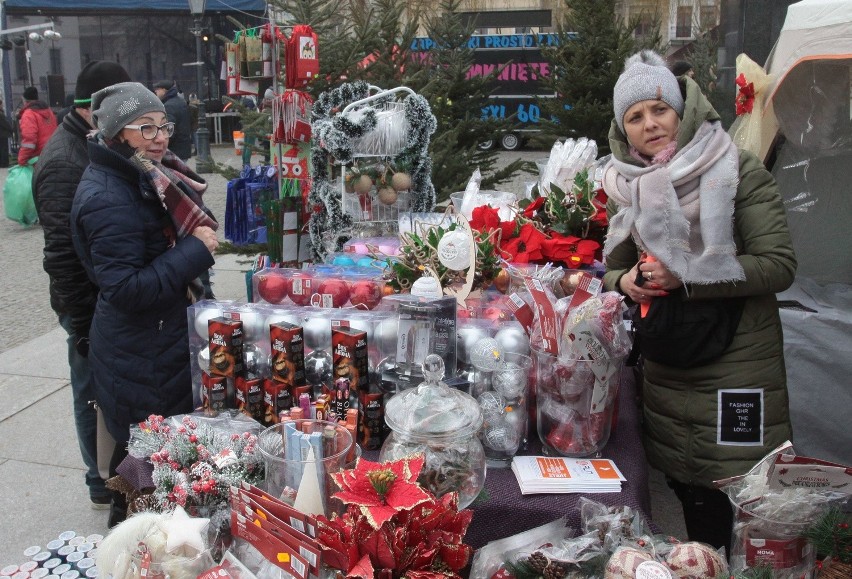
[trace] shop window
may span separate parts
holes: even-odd
[[[678,6],[677,10],[675,34],[675,38],[692,38],[692,22],[693,8],[690,6]]]

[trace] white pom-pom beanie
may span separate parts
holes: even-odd
[[[620,129],[624,132],[623,120],[625,114],[630,107],[636,103],[645,100],[661,100],[665,102],[675,110],[679,117],[683,118],[684,102],[677,79],[668,68],[663,58],[658,54],[650,50],[643,50],[628,58],[625,62],[624,70],[617,80],[614,90],[613,108],[616,122]]]

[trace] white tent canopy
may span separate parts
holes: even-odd
[[[778,297],[809,308],[781,308],[794,444],[801,454],[852,464],[852,440],[847,427],[852,402],[852,279],[852,89],[852,0],[805,0],[789,6],[785,24],[765,66],[772,79],[765,93],[761,153],[769,161],[787,210],[788,222],[799,265],[795,285]]]

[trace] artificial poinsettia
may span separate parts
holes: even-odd
[[[367,515],[364,504],[375,500],[374,492],[388,496],[389,487],[384,487],[388,472],[401,473],[401,479],[393,479],[391,486],[402,480],[406,485],[415,480],[424,462],[421,456],[391,463],[379,464],[360,459],[355,469],[333,475],[341,486],[346,485],[347,491],[334,495],[349,504],[343,516],[318,517],[317,537],[328,565],[341,571],[348,577],[409,578],[432,579],[459,577],[458,572],[466,566],[472,554],[472,547],[463,544],[463,538],[472,518],[472,510],[458,511],[458,497],[456,493],[448,493],[439,498],[424,490],[427,498],[411,507],[400,507],[377,527],[373,525],[374,520]],[[367,490],[357,479],[368,479],[369,473],[378,484],[379,489]],[[358,496],[363,492],[372,498]]]
[[[331,475],[342,490],[333,496],[345,503],[358,506],[372,526],[376,529],[401,509],[411,509],[428,500],[430,495],[416,482],[424,463],[424,458],[420,456],[382,463],[377,463],[359,458],[355,469]]]
[[[572,267],[578,267],[582,265],[590,265],[594,262],[595,252],[600,246],[597,242],[590,240],[586,240],[573,236],[565,236],[554,232],[551,239],[544,241],[542,251],[546,259],[557,262],[563,262]]]
[[[742,72],[736,79],[736,84],[740,87],[736,96],[736,115],[739,116],[753,111],[755,96],[755,88],[753,82],[748,82],[744,74]]]
[[[482,205],[473,209],[469,223],[471,228],[480,231],[487,231],[499,227],[500,219],[498,209],[486,205]]]
[[[543,244],[548,239],[546,235],[539,230],[531,223],[527,222],[520,227],[517,237],[505,240],[501,243],[500,247],[503,252],[508,255],[509,260],[516,263],[529,263],[533,261],[542,259],[544,256],[542,252]]]

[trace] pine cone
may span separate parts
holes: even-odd
[[[541,553],[542,552],[537,551],[537,552],[532,553],[526,561],[529,566],[538,573],[543,574],[548,566],[550,562],[548,558]]]
[[[545,579],[563,579],[566,575],[568,571],[568,567],[566,565],[556,562],[551,561],[549,565],[545,569],[543,575]]]

